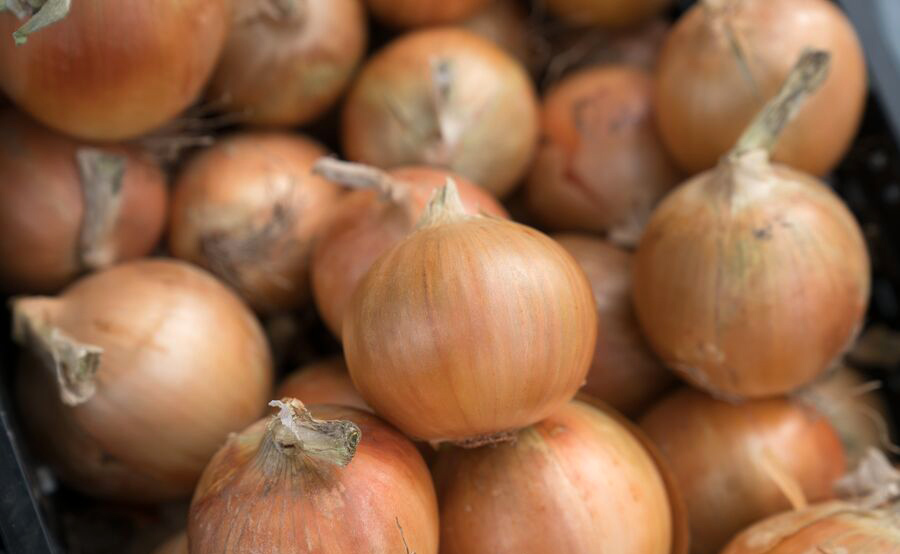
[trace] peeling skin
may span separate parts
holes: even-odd
[[[19,19],[23,19],[29,15],[33,14],[30,19],[12,34],[16,45],[21,45],[26,43],[29,35],[41,29],[49,26],[63,19],[67,16],[71,6],[71,0],[27,0],[27,4],[21,0],[0,0],[0,12],[7,10],[16,15]]]

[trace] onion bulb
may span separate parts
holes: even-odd
[[[531,70],[536,69],[537,62],[532,43],[533,38],[530,34],[529,22],[521,4],[516,0],[490,0],[486,6],[459,24],[463,28],[492,42],[501,48]]]
[[[42,127],[11,109],[0,110],[0,238],[0,290],[15,293],[53,293],[83,272],[98,269],[121,261],[146,255],[156,246],[165,224],[167,201],[166,178],[156,163],[137,148],[122,146],[106,146],[100,148],[80,143]]]
[[[472,450],[446,448],[440,452],[434,470],[435,483],[440,501],[442,554],[522,554],[614,552],[618,554],[670,554],[673,542],[673,516],[663,479],[652,457],[637,438],[614,417],[583,403],[574,401],[563,406],[543,421],[518,433],[516,442]]]
[[[656,133],[651,97],[652,83],[650,75],[642,70],[621,65],[613,65],[582,71],[566,78],[555,86],[544,99],[541,117],[543,139],[525,186],[525,194],[530,210],[544,226],[557,230],[576,230],[605,233],[617,244],[631,246],[636,244],[654,206],[667,191],[679,182],[680,174],[670,160]]]
[[[197,487],[189,513],[188,535],[192,554],[295,552],[339,554],[378,553],[399,553],[436,554],[438,547],[438,511],[433,485],[427,468],[412,443],[373,415],[347,407],[317,406],[310,413],[298,399],[271,402],[281,413],[258,422],[230,439],[211,460]]]
[[[634,26],[663,12],[672,2],[671,0],[546,0],[546,5],[550,12],[573,25],[594,25],[608,28],[617,29]]]
[[[487,40],[462,29],[443,28],[414,32],[396,39],[369,60],[350,92],[343,111],[342,142],[348,159],[384,168],[421,164],[447,168],[484,187],[500,198],[512,191],[529,166],[536,146],[538,130],[538,105],[533,85],[521,64]]]
[[[835,4],[827,0],[784,0],[776,1],[704,0],[693,7],[675,25],[664,46],[657,66],[656,93],[659,128],[663,139],[677,163],[691,175],[713,167],[732,146],[766,100],[775,95],[802,51],[810,47],[829,51],[832,55],[832,71],[818,94],[803,106],[796,118],[786,129],[773,155],[776,161],[814,175],[824,175],[839,162],[850,145],[860,122],[867,93],[866,66],[861,45],[851,23]]]
[[[368,404],[412,438],[434,442],[451,441],[471,446],[494,441],[545,418],[571,399],[583,382],[593,354],[597,329],[596,311],[589,283],[577,263],[562,247],[545,235],[515,222],[465,213],[454,183],[450,181],[434,195],[415,231],[380,257],[357,287],[343,321],[343,348],[352,380]]]
[[[488,192],[457,175],[442,169],[419,166],[400,168],[384,172],[371,167],[324,158],[315,164],[314,171],[333,182],[340,183],[358,189],[342,198],[316,244],[312,260],[312,286],[315,303],[324,321],[335,335],[340,338],[344,313],[357,286],[377,258],[413,230],[416,222],[421,216],[432,193],[446,183],[447,178],[454,179],[467,213],[476,214],[481,212],[498,217],[508,218],[506,211]]]
[[[276,125],[295,125],[310,122],[331,107],[349,82],[364,53],[367,31],[364,10],[359,0],[244,0],[235,3],[232,27],[206,96],[214,102],[239,115],[242,121],[255,124]]]
[[[153,554],[189,554],[187,534],[184,530],[171,538],[154,550]]]
[[[646,228],[635,257],[634,294],[635,309],[650,344],[665,363],[702,388],[730,397],[760,397],[786,393],[812,381],[832,364],[851,343],[861,325],[869,295],[870,265],[861,229],[846,206],[827,186],[809,175],[769,161],[767,150],[804,96],[822,82],[828,65],[828,53],[808,50],[778,96],[764,110],[727,157],[716,168],[696,176],[670,194],[657,208]]]
[[[659,448],[674,474],[679,489],[686,503],[690,522],[691,551],[695,554],[714,554],[736,533],[755,521],[788,508],[794,503],[801,504],[807,499],[814,501],[832,498],[832,486],[845,471],[845,458],[839,437],[828,421],[813,410],[783,398],[751,401],[737,405],[715,399],[693,389],[683,388],[666,397],[641,419],[641,427]]]
[[[229,18],[228,2],[224,0],[184,0],[176,2],[148,2],[144,0],[94,0],[71,2],[71,10],[62,20],[28,37],[27,43],[17,47],[8,37],[23,23],[10,13],[0,13],[0,88],[23,110],[50,127],[76,137],[94,140],[119,140],[137,136],[160,127],[192,103],[201,91],[213,69],[225,40]],[[45,5],[44,0],[28,0],[28,5]],[[46,0],[46,6],[62,3],[56,0]]]
[[[306,365],[287,376],[281,383],[276,391],[275,398],[282,398],[289,397],[298,399],[309,405],[320,404],[331,404],[347,406],[367,411],[371,410],[355,389],[344,362],[340,355]]]
[[[18,377],[18,399],[24,422],[39,450],[64,481],[76,489],[93,496],[132,501],[155,501],[189,495],[208,460],[228,434],[259,418],[272,384],[271,362],[264,336],[252,313],[225,287],[204,272],[185,263],[168,260],[142,260],[118,265],[78,280],[57,297],[25,297],[13,300],[14,337],[32,356]]]
[[[586,382],[581,391],[629,415],[637,415],[661,394],[673,382],[673,375],[662,365],[649,348],[642,335],[631,304],[631,254],[600,239],[587,235],[565,234],[552,237],[572,255],[585,272],[592,287],[600,324],[593,359]]]
[[[471,15],[494,0],[366,0],[366,4],[377,19],[391,26],[408,28],[452,23],[460,21]]]
[[[311,173],[312,164],[326,152],[321,145],[301,136],[272,132],[237,134],[218,142],[192,159],[177,178],[174,191],[168,244],[173,255],[204,267],[234,287],[256,310],[269,313],[297,308],[305,303],[309,296],[309,265],[314,242],[339,196],[340,188]]]

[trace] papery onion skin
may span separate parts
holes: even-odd
[[[319,116],[333,105],[349,82],[364,53],[367,37],[367,30],[364,10],[359,0],[292,0],[295,12],[282,15],[252,12],[263,10],[272,0],[239,0],[232,11],[236,17],[206,95],[212,102],[223,105],[228,111],[238,113],[242,121],[253,124],[286,126],[307,123]]]
[[[634,247],[653,208],[662,196],[680,181],[681,175],[670,159],[657,134],[652,105],[652,77],[643,70],[622,65],[611,65],[581,71],[563,79],[544,98],[541,117],[542,141],[525,186],[525,193],[531,211],[545,227],[555,230],[574,230],[607,233],[618,244]]]
[[[439,25],[457,22],[473,14],[493,0],[365,0],[369,9],[377,19],[391,26],[406,28]]]
[[[659,14],[671,4],[672,0],[546,0],[546,6],[549,11],[567,22],[575,25],[590,26],[594,25],[607,28],[618,29],[630,27],[647,20]]]
[[[576,234],[559,234],[552,237],[572,255],[585,272],[591,284],[600,323],[593,360],[584,385],[581,391],[631,416],[637,415],[666,390],[674,380],[673,375],[657,359],[645,341],[633,311],[631,300],[631,269],[632,255],[595,236]]]
[[[207,81],[224,43],[229,21],[229,9],[227,0],[97,0],[90,2],[73,2],[69,14],[61,21],[30,36],[26,44],[17,47],[9,36],[23,23],[8,12],[0,15],[0,88],[23,110],[50,127],[76,137],[93,140],[117,140],[132,138],[162,126],[193,102]]]
[[[192,554],[240,554],[252,552],[291,552],[315,554],[355,554],[360,553],[391,554],[409,552],[436,554],[438,546],[438,514],[434,488],[427,468],[412,443],[373,415],[347,407],[315,406],[310,408],[315,418],[350,420],[359,427],[361,438],[353,460],[343,468],[312,459],[300,460],[293,464],[283,463],[259,451],[266,429],[266,420],[261,421],[229,439],[211,461],[198,485],[191,507],[188,530]],[[239,501],[240,509],[231,508]]]
[[[467,19],[461,22],[460,26],[496,44],[523,64],[528,69],[535,70],[537,65],[537,56],[533,49],[530,23],[522,6],[517,0],[491,0],[487,5]]]
[[[652,458],[637,439],[614,418],[584,403],[573,401],[554,412],[550,417],[520,432],[516,442],[472,450],[444,449],[439,453],[434,472],[441,510],[441,552],[445,554],[520,554],[616,552],[622,554],[669,554],[672,547],[672,515],[664,483]]]
[[[862,48],[851,24],[836,5],[824,0],[788,0],[773,2],[722,0],[721,13],[714,13],[702,5],[696,5],[675,25],[664,46],[657,67],[656,101],[660,134],[676,162],[690,175],[711,168],[731,147],[766,99],[773,97],[802,49],[812,47],[827,50],[832,54],[832,69],[824,85],[805,105],[786,129],[774,152],[774,160],[814,175],[824,175],[840,161],[854,137],[862,115],[867,91],[866,66]],[[728,39],[731,32],[747,60],[743,64],[735,55],[735,45]],[[748,82],[748,71],[754,83]]]
[[[342,116],[342,144],[348,159],[384,168],[421,164],[443,167],[460,174],[500,197],[510,193],[528,168],[537,144],[538,126],[538,104],[533,85],[521,64],[490,42],[465,30],[450,28],[437,28],[407,34],[389,44],[369,60],[349,93]]]
[[[176,180],[172,203],[169,236],[169,248],[174,256],[190,261],[210,270],[236,288],[255,310],[270,313],[298,308],[309,300],[309,268],[314,242],[340,195],[339,187],[311,173],[312,163],[327,153],[321,145],[302,136],[276,132],[251,132],[234,135],[203,151],[189,161]]]
[[[379,256],[411,232],[422,213],[433,191],[446,184],[447,177],[452,178],[458,187],[463,204],[469,213],[476,214],[480,212],[507,219],[507,211],[488,192],[458,175],[441,169],[421,166],[394,169],[387,174],[410,191],[406,199],[398,202],[382,198],[375,190],[356,190],[341,198],[313,251],[311,281],[316,306],[326,324],[335,336],[340,337],[344,314],[356,287]]]
[[[274,398],[280,398],[289,397],[298,399],[309,405],[322,404],[331,404],[345,406],[371,412],[371,408],[364,401],[354,387],[342,357],[338,356],[305,365],[290,374],[278,386]]]
[[[789,508],[791,504],[773,477],[773,471],[795,482],[810,502],[833,498],[833,484],[845,473],[845,457],[839,437],[828,421],[808,407],[783,399],[749,401],[737,405],[715,399],[701,392],[685,387],[667,396],[642,417],[640,426],[659,448],[674,474],[687,506],[691,529],[691,552],[695,554],[715,554],[738,531],[762,518]]]
[[[51,131],[7,107],[0,112],[0,246],[0,290],[10,293],[52,293],[69,283],[81,273],[95,267],[82,257],[86,254],[80,241],[86,215],[84,184],[81,179],[76,155],[80,148],[88,146]],[[113,226],[109,231],[107,249],[101,265],[106,265],[146,255],[155,247],[164,228],[167,208],[167,193],[165,176],[157,164],[137,148],[129,146],[104,146],[102,151],[124,156],[125,169],[121,182],[121,203]]]
[[[92,496],[129,501],[155,501],[188,496],[205,464],[227,435],[259,417],[272,386],[271,362],[263,333],[252,314],[235,295],[209,275],[185,263],[169,260],[143,260],[125,263],[78,280],[57,297],[30,297],[16,302],[13,309],[43,318],[73,339],[103,348],[95,378],[96,390],[85,402],[74,406],[64,405],[51,369],[33,361],[20,372],[17,383],[19,404],[26,429],[62,479],[74,488]]]

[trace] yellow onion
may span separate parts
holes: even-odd
[[[289,310],[303,305],[309,299],[309,266],[314,241],[341,193],[337,186],[311,173],[312,164],[326,152],[319,144],[302,136],[273,132],[255,132],[234,135],[201,152],[190,161],[177,178],[173,195],[168,245],[174,256],[193,262],[211,271],[234,287],[257,310],[267,312]]]
[[[384,172],[371,167],[324,158],[315,164],[314,171],[333,182],[359,189],[343,197],[339,202],[315,246],[312,261],[312,288],[316,306],[326,324],[335,336],[340,337],[344,313],[357,286],[377,258],[413,230],[433,192],[445,184],[448,177],[454,179],[466,211],[471,214],[484,213],[503,218],[509,217],[502,205],[483,189],[461,177],[445,170],[422,166],[404,167]]]
[[[447,168],[486,188],[496,196],[505,196],[515,187],[529,165],[536,146],[538,130],[538,107],[533,85],[522,65],[489,41],[465,30],[439,27],[407,34],[389,44],[369,60],[350,92],[343,111],[342,142],[348,159],[384,168],[421,164]]]
[[[135,147],[106,145],[100,148],[73,140],[42,127],[9,108],[0,111],[0,259],[0,291],[16,293],[52,293],[70,282],[83,272],[102,268],[121,261],[146,255],[156,246],[165,225],[167,201],[166,179],[157,163]]]
[[[438,512],[434,489],[428,470],[412,443],[371,414],[347,407],[317,406],[310,413],[299,400],[286,398],[272,403],[281,413],[258,422],[228,440],[206,468],[192,500],[188,528],[191,554],[316,553],[324,554],[395,553],[437,554],[438,547]]]
[[[342,357],[337,356],[308,364],[298,369],[287,376],[278,387],[275,394],[276,398],[290,397],[298,399],[307,404],[331,404],[347,406],[367,411],[371,410],[355,389]]]
[[[352,380],[368,404],[411,437],[434,442],[452,441],[469,445],[492,442],[509,433],[542,420],[571,399],[582,384],[592,358],[597,330],[597,317],[590,286],[582,270],[571,256],[551,238],[523,225],[497,218],[466,214],[452,180],[436,194],[415,231],[380,257],[357,287],[343,321],[343,348]]]
[[[715,399],[693,389],[683,388],[668,396],[646,413],[639,425],[659,448],[673,473],[679,490],[686,504],[690,523],[691,552],[695,554],[715,554],[736,533],[753,522],[786,509],[807,499],[814,501],[833,498],[832,487],[845,471],[845,457],[839,437],[828,421],[811,408],[785,399],[752,400],[737,405]]]
[[[629,415],[636,415],[662,394],[673,382],[673,375],[662,365],[649,348],[642,335],[631,304],[631,269],[632,255],[598,238],[587,235],[561,234],[552,237],[571,254],[585,272],[592,287],[600,324],[592,363],[585,383],[581,391]]]
[[[814,177],[769,161],[768,150],[805,95],[823,81],[828,65],[828,53],[808,51],[779,94],[756,119],[734,149],[712,170],[698,175],[673,191],[657,208],[645,230],[634,261],[634,301],[639,320],[650,343],[665,364],[702,388],[730,397],[760,397],[785,393],[806,384],[825,371],[849,346],[861,325],[869,295],[870,269],[865,242],[857,221],[837,195]]]
[[[255,124],[276,125],[295,125],[312,121],[333,105],[349,82],[364,53],[367,33],[364,9],[358,0],[239,0],[234,3],[232,27],[206,96],[229,111],[238,113],[242,121]]]
[[[18,399],[24,422],[38,450],[67,483],[86,494],[122,500],[152,501],[189,495],[206,463],[228,434],[259,418],[272,384],[271,362],[264,335],[253,315],[234,294],[208,274],[185,263],[168,260],[142,260],[118,265],[78,280],[57,297],[25,297],[13,300],[14,337],[31,355],[17,379]]]
[[[148,1],[144,0],[93,0],[71,2],[70,12],[60,21],[28,37],[27,43],[17,46],[9,36],[23,23],[11,13],[0,13],[0,88],[23,110],[50,127],[76,137],[94,140],[116,140],[134,137],[160,127],[192,103],[205,84],[222,49],[228,26],[229,12],[227,0]],[[53,8],[65,4],[56,0],[18,0],[18,4]],[[41,19],[36,15],[28,23]]]
[[[484,7],[467,19],[458,24],[469,31],[493,42],[520,62],[527,68],[531,70],[536,69],[537,61],[532,42],[533,38],[527,16],[520,3],[516,0],[492,0]]]
[[[670,160],[656,133],[651,96],[652,78],[642,70],[621,65],[612,65],[582,71],[565,78],[548,93],[543,102],[541,121],[543,139],[525,185],[525,193],[530,210],[543,225],[554,230],[576,230],[607,233],[611,240],[621,245],[635,246],[654,206],[667,191],[679,182],[680,174]]]
[[[389,25],[396,27],[417,27],[457,22],[471,15],[494,0],[365,0],[368,7],[377,19]]]
[[[187,535],[185,531],[182,531],[173,536],[155,550],[154,550],[153,554],[189,554]]]
[[[704,0],[699,2],[679,20],[666,40],[657,65],[656,94],[659,128],[663,139],[677,163],[692,174],[711,168],[725,155],[767,99],[775,95],[802,51],[810,47],[829,51],[833,57],[831,73],[819,93],[806,104],[788,127],[773,154],[774,160],[814,175],[824,175],[839,162],[850,145],[861,119],[867,93],[866,66],[862,48],[851,23],[834,3],[827,0],[782,0],[776,1]]]
[[[568,22],[575,25],[593,25],[615,29],[633,26],[653,17],[659,14],[671,4],[671,0],[546,0],[546,5],[550,12]]]

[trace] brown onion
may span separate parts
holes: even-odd
[[[9,108],[0,112],[0,238],[0,290],[16,293],[52,293],[73,280],[78,274],[148,254],[158,242],[165,223],[167,198],[165,177],[157,164],[137,148],[122,146],[105,146],[101,149],[75,141],[46,129]]]
[[[372,411],[359,394],[352,382],[342,357],[336,356],[303,366],[286,377],[278,387],[275,394],[275,398],[283,398],[287,397],[296,398],[309,405],[322,404],[332,404],[346,406],[368,411]]]
[[[537,61],[533,47],[527,15],[518,0],[490,0],[488,4],[467,19],[459,23],[461,27],[492,42],[500,47],[530,70],[536,69]]]
[[[656,133],[651,96],[652,78],[641,69],[613,65],[586,70],[568,77],[554,87],[544,99],[542,111],[542,141],[525,186],[525,194],[531,211],[544,226],[557,230],[575,230],[608,233],[609,239],[620,245],[632,246],[636,244],[653,208],[661,197],[680,180],[680,174],[670,160]]]
[[[615,29],[633,26],[649,19],[661,13],[671,4],[673,0],[545,0],[547,8],[555,15],[574,25],[594,25]]]
[[[125,263],[80,279],[57,297],[26,297],[13,301],[14,337],[36,358],[19,373],[18,396],[25,423],[40,450],[65,482],[87,494],[123,500],[148,501],[186,496],[192,490],[205,464],[227,435],[259,417],[272,385],[271,363],[263,332],[250,311],[227,289],[209,275],[185,263],[169,260],[144,260]]]
[[[713,167],[732,146],[766,100],[775,95],[801,51],[811,47],[829,51],[833,57],[831,74],[818,94],[807,103],[786,130],[774,153],[774,160],[814,175],[824,175],[840,161],[855,135],[863,110],[867,91],[866,68],[862,48],[851,23],[832,2],[825,0],[781,0],[776,2],[732,0],[704,0],[688,11],[674,27],[665,44],[657,66],[656,94],[659,128],[663,139],[677,163],[691,174]]]
[[[367,31],[364,10],[359,0],[243,0],[235,3],[234,21],[217,68],[212,78],[207,96],[230,111],[239,113],[243,121],[256,124],[277,125],[295,125],[311,121],[331,107],[349,82],[365,50]]]
[[[399,168],[388,172],[383,172],[371,167],[325,158],[316,163],[314,171],[331,181],[362,189],[343,196],[316,245],[312,260],[312,286],[315,303],[324,321],[335,336],[340,337],[344,313],[357,286],[377,258],[413,230],[416,222],[421,216],[432,193],[446,183],[447,178],[454,179],[467,212],[471,214],[483,213],[508,219],[505,209],[486,191],[457,175],[442,169],[419,166]]]
[[[153,554],[189,554],[188,541],[186,531],[181,531],[154,550]]]
[[[839,437],[826,419],[805,406],[782,399],[750,401],[737,405],[714,399],[696,390],[683,388],[666,397],[641,419],[641,427],[660,449],[667,460],[686,503],[690,520],[691,552],[698,554],[714,554],[740,529],[762,518],[791,507],[791,501],[802,502],[806,498],[813,501],[832,498],[832,486],[845,470],[845,458]]]
[[[348,159],[384,168],[421,164],[443,167],[460,174],[501,197],[511,192],[530,164],[536,145],[538,129],[537,99],[528,75],[521,65],[489,41],[461,29],[443,28],[413,32],[395,40],[370,59],[351,90],[343,111],[342,143]]]
[[[460,21],[471,15],[494,0],[365,0],[368,7],[378,20],[395,27],[416,27],[445,24]]]
[[[631,302],[631,254],[595,237],[587,235],[568,234],[553,236],[575,259],[585,272],[592,287],[600,324],[592,363],[586,381],[581,391],[629,415],[637,415],[668,388],[674,380],[672,374],[664,367],[650,350],[643,337],[634,314]]]
[[[434,196],[416,230],[380,257],[357,287],[345,316],[342,335],[346,361],[354,383],[368,404],[409,436],[433,442],[451,441],[472,445],[488,442],[545,418],[572,398],[583,382],[593,353],[597,329],[596,311],[588,280],[573,258],[552,239],[526,226],[502,219],[466,214],[452,180]]]
[[[209,463],[197,488],[190,509],[188,532],[192,554],[221,554],[293,552],[333,554],[396,553],[436,554],[438,547],[438,513],[433,485],[428,470],[415,448],[407,439],[371,414],[345,407],[313,406],[311,414],[298,400],[285,398],[271,403],[282,411],[230,438]]]
[[[653,458],[634,435],[614,417],[583,403],[575,401],[563,406],[546,419],[518,433],[517,442],[473,450],[445,449],[439,453],[434,472],[441,510],[441,553],[446,554],[522,554],[614,552],[618,554],[670,554],[673,543],[673,516],[665,485]]]
[[[715,169],[696,176],[670,194],[653,213],[635,257],[634,296],[636,312],[651,345],[665,364],[702,388],[732,397],[757,397],[781,394],[806,384],[825,371],[851,343],[862,322],[869,294],[870,268],[864,238],[856,220],[838,196],[816,178],[770,161],[767,151],[804,96],[825,78],[828,54],[807,51],[780,94],[758,117],[732,151]]]
[[[94,0],[90,2],[72,1],[70,13],[61,21],[29,37],[26,44],[17,47],[8,36],[23,23],[10,13],[0,13],[0,88],[21,108],[46,125],[74,136],[95,140],[115,140],[133,137],[162,126],[194,101],[207,81],[224,43],[228,25],[229,13],[227,0],[185,0],[177,2],[148,2],[144,0]],[[61,3],[49,0],[46,5]],[[40,0],[28,4],[45,4]]]
[[[208,269],[233,286],[257,310],[267,312],[290,310],[304,304],[309,298],[309,265],[314,241],[339,197],[340,190],[337,186],[311,173],[312,164],[326,153],[323,147],[309,139],[285,133],[259,132],[234,135],[205,150],[191,160],[176,180],[169,233],[169,246],[172,254]]]

